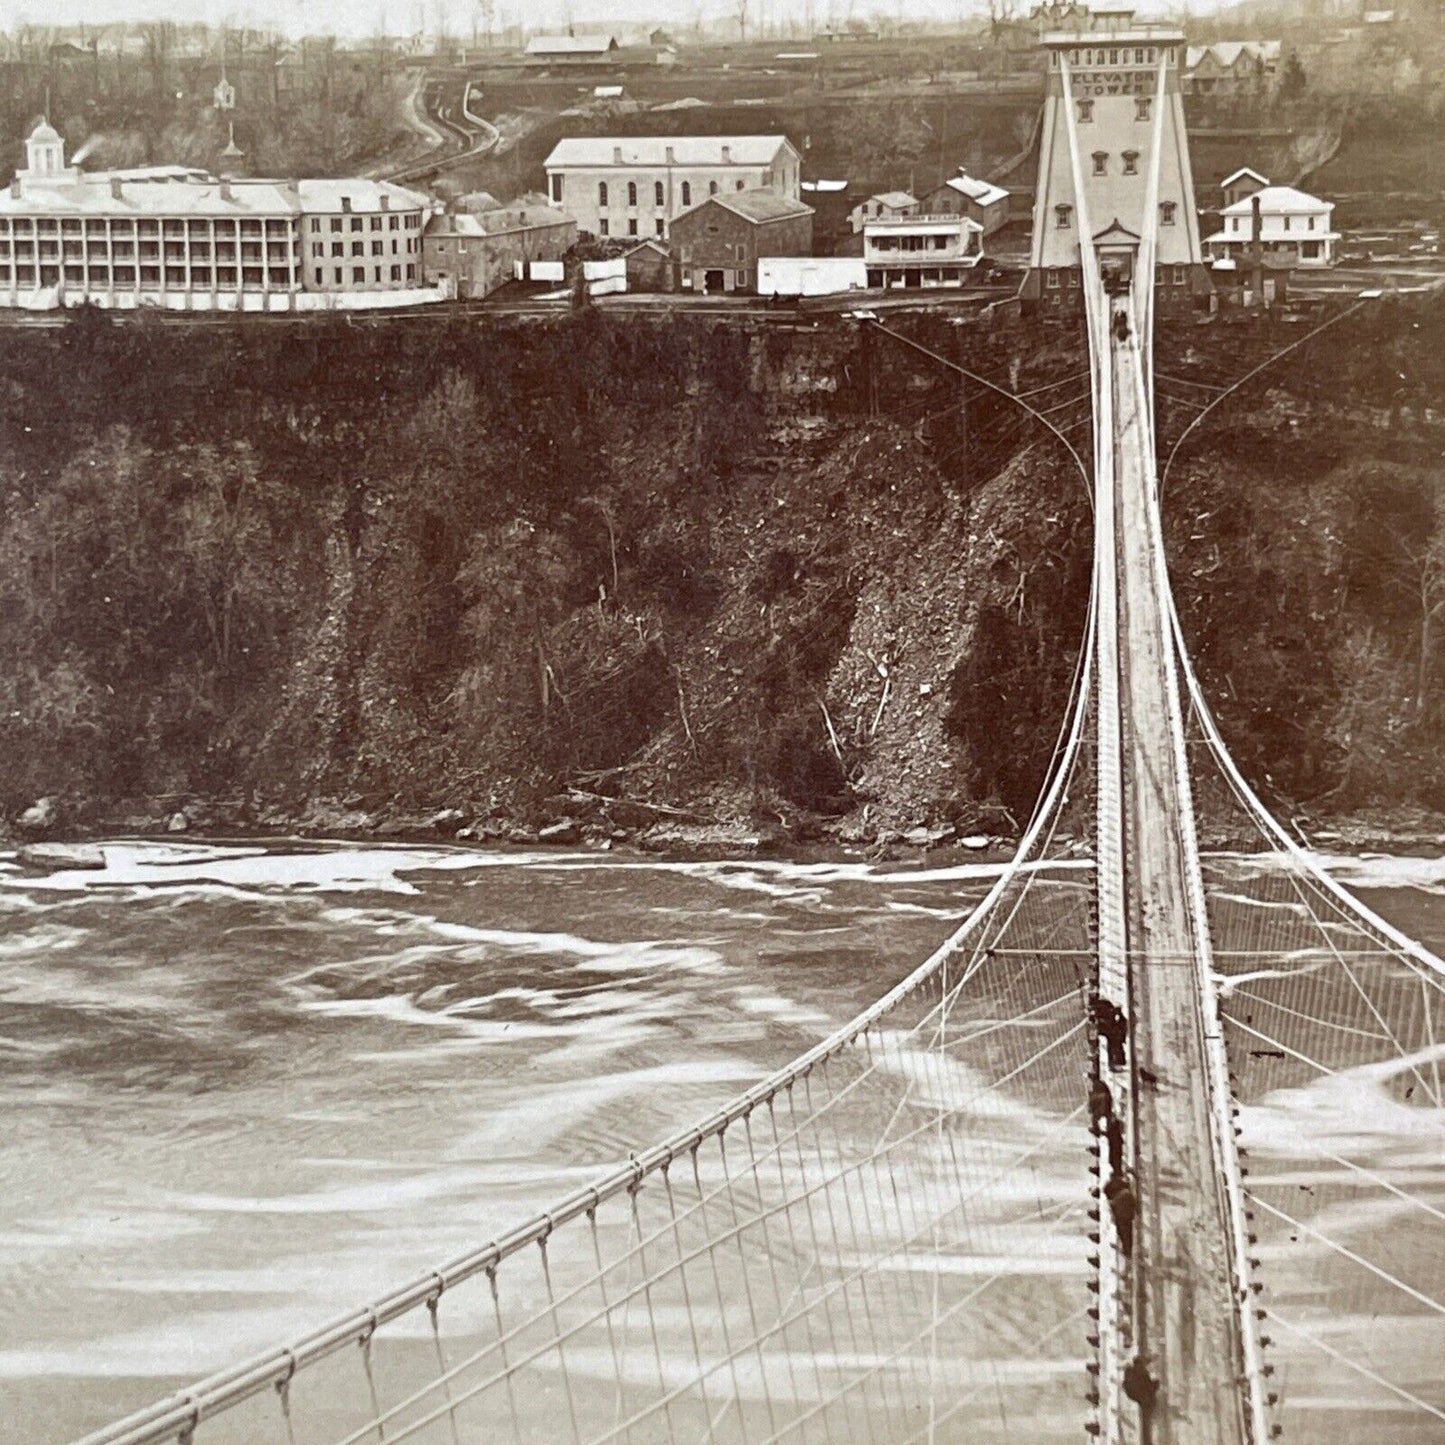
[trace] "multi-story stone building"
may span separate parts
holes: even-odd
[[[550,202],[575,217],[582,230],[601,237],[669,239],[674,219],[713,197],[766,188],[795,203],[800,199],[801,155],[783,135],[739,136],[575,137],[559,141],[545,162]]]
[[[0,194],[0,304],[30,306],[88,301],[105,306],[159,304],[186,309],[288,309],[301,294],[402,291],[420,287],[421,238],[427,198],[388,183],[366,180],[262,180],[218,178],[201,170],[173,165],[88,173],[65,161],[63,138],[43,121],[27,140],[27,164]]]
[[[424,279],[430,284],[443,284],[454,296],[463,299],[484,297],[515,276],[518,263],[561,260],[576,241],[578,228],[574,219],[534,196],[503,206],[486,197],[471,205],[465,197],[452,209],[429,220],[423,239]]]
[[[760,257],[811,255],[813,235],[813,210],[800,201],[764,187],[747,191],[716,194],[676,219],[673,234],[673,250],[677,254],[681,287],[700,292],[756,291]]]
[[[1075,6],[1067,29],[1046,29],[1040,37],[1049,61],[1030,260],[1021,295],[1024,306],[1056,308],[1081,305],[1081,246],[1092,245],[1111,284],[1130,285],[1144,233],[1156,226],[1155,297],[1160,308],[1190,304],[1213,290],[1203,260],[1180,87],[1185,35],[1175,26],[1139,24],[1127,8],[1090,12]],[[1090,234],[1082,234],[1070,143],[1071,128],[1078,141],[1081,178]],[[1160,151],[1155,216],[1146,217],[1152,148],[1157,134]],[[1160,65],[1164,74],[1161,116],[1155,113]]]

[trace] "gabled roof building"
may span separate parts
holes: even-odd
[[[746,135],[730,136],[571,137],[559,141],[545,161],[549,200],[575,217],[581,230],[597,236],[668,239],[673,220],[713,196],[765,189],[797,203],[800,192],[801,155],[783,135]]]
[[[702,292],[757,291],[758,260],[765,256],[806,256],[812,253],[814,212],[808,205],[767,187],[713,195],[673,221],[672,238],[682,288]]]
[[[892,191],[871,195],[852,209],[849,215],[850,227],[855,234],[861,233],[867,221],[879,218],[910,215],[917,212],[920,202],[911,193],[904,191]]]
[[[1291,187],[1266,185],[1224,207],[1220,214],[1221,229],[1205,238],[1204,247],[1212,261],[1247,261],[1256,255],[1261,262],[1274,266],[1318,268],[1334,264],[1340,234],[1332,228],[1333,204]]]
[[[991,234],[1007,221],[1009,212],[1009,194],[1006,189],[961,171],[958,175],[946,180],[923,199],[920,209],[927,214],[965,216],[977,223],[984,234]]]

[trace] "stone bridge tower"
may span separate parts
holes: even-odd
[[[1102,269],[1115,280],[1130,280],[1144,230],[1152,148],[1157,135],[1160,149],[1157,206],[1156,304],[1164,311],[1194,304],[1213,291],[1202,253],[1180,86],[1186,39],[1179,27],[1136,22],[1132,9],[1043,5],[1035,12],[1048,65],[1029,268],[1021,294],[1025,309],[1077,309],[1081,306],[1080,245],[1088,240],[1098,248]],[[1091,238],[1082,237],[1065,95],[1070,97]],[[1163,114],[1157,117],[1159,63],[1164,63]]]

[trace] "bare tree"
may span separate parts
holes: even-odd
[[[999,45],[1004,29],[1013,21],[1016,11],[1016,0],[987,0],[987,6],[990,40],[995,45]]]
[[[748,25],[751,0],[735,0],[735,14],[740,30],[740,40],[745,42],[748,37]]]
[[[1435,649],[1435,624],[1445,613],[1445,525],[1439,521],[1427,538],[1416,542],[1392,530],[1391,537],[1399,562],[1395,583],[1397,590],[1410,599],[1415,609],[1418,656],[1417,660],[1416,713],[1424,713],[1430,689]]]

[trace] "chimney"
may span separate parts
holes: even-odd
[[[119,201],[123,199],[122,186],[122,182],[119,177],[113,176],[110,179],[110,192],[112,199]]]
[[[229,202],[234,199],[230,177],[223,177],[220,179],[219,190],[220,199],[224,201]]]
[[[623,163],[623,154],[621,146],[614,146],[613,151],[613,164],[620,167]]]
[[[1253,273],[1252,282],[1257,295],[1262,295],[1263,285],[1263,254],[1261,205],[1259,193],[1255,192],[1251,197],[1251,223],[1252,229],[1250,252]]]
[[[341,208],[344,213],[349,213],[352,209],[350,196],[344,195],[340,197]]]
[[[671,144],[665,147],[665,158],[667,166],[672,166],[676,164],[675,157],[675,148]]]
[[[732,164],[731,145],[724,144],[721,149],[721,157],[723,165],[728,165]]]
[[[10,193],[12,198],[17,200],[21,198],[22,194],[22,184],[20,176],[17,174],[12,179],[10,186]]]
[[[384,212],[389,211],[389,196],[384,192],[380,194],[380,209]]]

